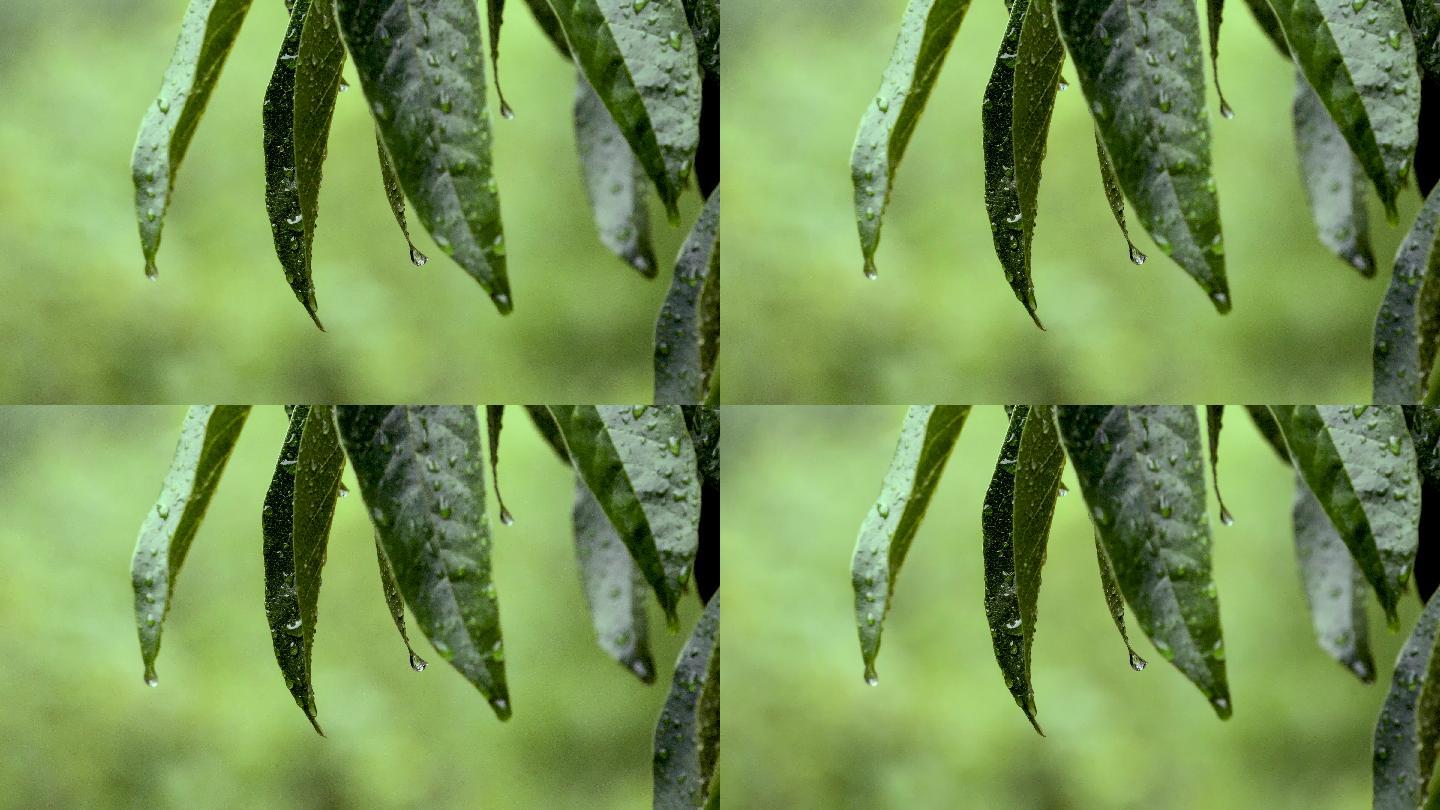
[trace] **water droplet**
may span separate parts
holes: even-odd
[[[1137,672],[1142,671],[1148,666],[1148,662],[1132,650],[1129,653],[1129,662],[1132,669]]]

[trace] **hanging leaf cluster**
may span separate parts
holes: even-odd
[[[1220,405],[1205,408],[1206,443],[1195,406],[1010,406],[1008,426],[979,517],[984,581],[983,607],[1004,684],[1037,732],[1041,729],[1031,674],[1031,653],[1037,629],[1037,605],[1050,529],[1069,463],[1092,523],[1103,595],[1136,671],[1146,668],[1126,634],[1125,607],[1161,656],[1195,685],[1222,719],[1232,713],[1207,510],[1206,456],[1218,491],[1219,440],[1226,410]],[[1298,568],[1319,647],[1366,684],[1376,679],[1366,611],[1369,594],[1375,594],[1393,630],[1399,627],[1398,607],[1411,581],[1425,608],[1398,659],[1374,737],[1375,807],[1435,807],[1440,800],[1440,779],[1434,776],[1440,736],[1440,599],[1431,599],[1440,580],[1440,422],[1440,408],[1421,406],[1288,406],[1245,406],[1245,411],[1294,478],[1293,531]],[[894,457],[879,496],[862,521],[852,565],[855,613],[866,680],[874,685],[882,628],[894,600],[896,579],[970,409],[966,406],[913,406],[906,415]],[[1221,501],[1221,522],[1233,520]]]
[[[475,406],[344,406],[287,406],[289,422],[260,515],[266,615],[277,663],[289,693],[317,732],[321,732],[312,675],[319,595],[333,515],[346,489],[341,477],[349,465],[373,529],[382,594],[416,672],[427,668],[408,636],[406,611],[437,654],[476,687],[502,721],[511,716],[498,597],[492,574],[492,537],[486,508],[484,447]],[[719,419],[716,409],[704,406],[527,406],[527,411],[543,438],[575,473],[574,538],[580,578],[599,647],[643,682],[654,682],[656,671],[648,641],[649,603],[653,593],[673,630],[678,628],[677,606],[693,581],[704,609],[677,662],[673,682],[655,732],[654,765],[656,807],[700,807],[718,799],[719,709]],[[135,607],[146,684],[158,685],[155,666],[178,575],[250,410],[248,406],[193,406],[189,411],[162,491],[141,526],[132,566]],[[488,406],[489,464],[502,524],[512,523],[495,478],[504,407]]]

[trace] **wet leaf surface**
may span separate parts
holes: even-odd
[[[1366,683],[1374,681],[1375,667],[1369,644],[1366,605],[1368,594],[1364,577],[1356,566],[1343,540],[1303,478],[1297,474],[1295,496],[1292,513],[1297,560],[1316,638],[1323,650]]]
[[[1148,260],[1148,256],[1138,249],[1131,238],[1126,221],[1124,196],[1119,186],[1119,182],[1097,130],[1095,134],[1097,156],[1103,189],[1111,212],[1127,243],[1129,258],[1133,264],[1142,265]]]
[[[1131,643],[1126,626],[1124,601],[1119,589],[1112,566],[1105,553],[1098,530],[1095,530],[1094,538],[1099,572],[1103,594],[1113,622],[1126,647],[1131,668],[1136,671],[1143,671],[1149,663],[1135,651]]]
[[[507,525],[513,524],[514,518],[504,503],[500,490],[498,469],[500,440],[503,427],[504,405],[486,405],[486,416],[487,434],[492,483],[494,490],[502,524]]]
[[[1224,503],[1219,484],[1219,442],[1223,427],[1224,405],[1208,405],[1206,409],[1206,426],[1212,482],[1214,487],[1222,523],[1227,526],[1232,524],[1234,519],[1232,515]]]
[[[1321,242],[1341,259],[1366,277],[1375,275],[1376,265],[1370,242],[1366,200],[1368,188],[1363,171],[1355,159],[1341,132],[1302,73],[1297,72],[1293,117],[1300,168],[1312,216]]]
[[[383,594],[387,605],[387,609],[406,647],[409,657],[409,664],[414,671],[419,672],[427,668],[428,662],[416,653],[410,641],[406,627],[404,603],[395,580],[395,576],[386,557],[377,531],[375,535],[375,544]]]
[[[697,464],[701,479],[702,497],[699,537],[694,576],[698,598],[706,605],[718,590],[720,582],[720,553],[719,542],[721,497],[720,480],[720,440],[721,424],[719,407],[707,405],[681,406],[696,451]]]
[[[718,360],[720,336],[720,195],[718,191],[710,196],[680,251],[670,287],[657,319],[654,362],[655,384],[654,399],[657,404],[693,404],[706,401]]]
[[[416,247],[411,237],[406,217],[406,204],[404,194],[386,151],[383,141],[377,128],[376,135],[378,152],[382,181],[391,211],[407,243],[411,263],[418,267],[428,264],[428,257]]]
[[[714,777],[718,763],[720,737],[720,602],[718,596],[709,603],[680,654],[671,687],[656,728],[654,743],[654,807],[658,810],[678,810],[704,807],[720,784]]]
[[[1382,707],[1375,731],[1373,765],[1374,808],[1418,808],[1425,797],[1424,787],[1434,760],[1434,717],[1424,717],[1419,710],[1422,706],[1431,709],[1440,709],[1434,690],[1440,687],[1440,663],[1435,660],[1436,641],[1440,634],[1440,600],[1432,600],[1421,614],[1397,658],[1390,688]],[[1422,726],[1429,738],[1429,745],[1422,750]],[[1422,758],[1428,761],[1428,767],[1422,771]]]
[[[654,682],[655,670],[648,640],[648,621],[646,584],[624,544],[595,497],[583,482],[577,481],[573,513],[574,538],[582,585],[597,641],[602,650],[645,683]]]
[[[654,277],[658,270],[651,240],[646,176],[625,138],[601,100],[582,73],[577,73],[577,85],[574,109],[576,140],[587,194],[601,243],[645,277]]]
[[[1419,212],[1396,256],[1393,273],[1376,319],[1373,357],[1374,399],[1377,403],[1408,404],[1419,402],[1426,397],[1428,379],[1435,359],[1437,333],[1440,329],[1440,194],[1432,192]]]

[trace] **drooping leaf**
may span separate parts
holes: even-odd
[[[1345,138],[1359,164],[1375,186],[1390,216],[1395,217],[1397,196],[1407,174],[1416,143],[1419,90],[1415,49],[1399,0],[1368,0],[1361,10],[1339,0],[1274,0],[1271,4],[1296,63]]]
[[[416,247],[411,238],[406,218],[405,200],[404,193],[386,152],[384,143],[377,127],[376,132],[377,146],[383,186],[393,215],[407,243],[411,262],[418,268],[428,263],[428,257]]]
[[[1270,406],[1284,435],[1292,462],[1327,514],[1368,582],[1374,589],[1392,625],[1399,621],[1395,609],[1414,560],[1420,501],[1415,452],[1399,407],[1381,406]]]
[[[701,479],[701,511],[694,577],[698,598],[706,605],[718,590],[720,582],[720,436],[721,424],[718,407],[710,405],[682,406],[682,411],[696,449],[697,465]]]
[[[1102,590],[1113,622],[1127,649],[1131,668],[1136,671],[1142,671],[1148,666],[1148,662],[1136,652],[1131,644],[1126,627],[1124,602],[1115,579],[1115,574],[1103,547],[1098,530],[1094,534],[1094,538]]]
[[[438,246],[479,282],[502,314],[513,309],[506,271],[505,247],[498,192],[491,166],[491,134],[486,108],[486,86],[479,18],[474,3],[432,0],[335,0],[341,33],[354,62],[388,157],[406,197]]]
[[[504,405],[486,405],[486,418],[488,438],[489,456],[493,486],[502,524],[507,526],[513,524],[514,518],[504,503],[499,484],[498,463],[499,446],[503,425]]]
[[[574,109],[576,141],[592,215],[602,243],[611,251],[645,277],[654,277],[658,270],[651,241],[646,176],[609,112],[582,73],[577,72],[577,85]]]
[[[266,206],[276,250],[287,281],[316,324],[323,330],[318,314],[312,274],[312,246],[318,211],[318,196],[332,116],[339,91],[345,53],[336,26],[332,0],[297,0],[264,98],[263,115],[266,193]]]
[[[1198,420],[1193,408],[1186,406],[1061,406],[1058,411],[1059,430],[1121,593],[1155,647],[1200,689],[1223,720],[1231,714],[1218,602],[1211,573],[1211,538],[1206,513],[1205,479]]]
[[[1440,330],[1440,193],[1432,192],[1419,212],[1396,256],[1393,273],[1376,319],[1373,356],[1374,400],[1379,403],[1406,404],[1418,402],[1426,396],[1428,379],[1435,360],[1437,334]]]
[[[551,42],[564,57],[570,58],[569,48],[559,21],[549,4],[548,0],[524,0],[536,22]]]
[[[1009,285],[1039,327],[1043,328],[1037,314],[1031,267],[1031,250],[1042,164],[1064,56],[1048,0],[1015,0],[1010,9],[1010,16],[982,102],[982,130],[985,165],[985,201],[995,248]]]
[[[1137,248],[1130,236],[1126,222],[1124,197],[1113,167],[1109,160],[1097,129],[1095,133],[1095,139],[1102,185],[1110,210],[1126,241],[1131,262],[1137,265],[1142,265],[1148,260],[1148,256]]]
[[[719,758],[720,732],[720,600],[718,596],[709,603],[679,656],[670,691],[656,727],[654,742],[654,807],[658,810],[678,810],[704,807],[718,784],[714,777]]]
[[[1363,276],[1370,277],[1376,273],[1376,265],[1370,243],[1366,199],[1367,186],[1364,174],[1339,129],[1302,73],[1297,71],[1293,115],[1297,152],[1310,210],[1321,242]]]
[[[687,181],[698,143],[701,100],[701,78],[695,43],[680,0],[648,0],[643,4],[616,0],[564,0],[550,5],[567,39],[574,61],[594,88],[658,192],[673,222],[679,218],[677,203]]]
[[[985,608],[995,654],[1008,689],[1037,731],[1043,735],[1035,716],[1036,710],[1031,679],[1031,650],[1037,619],[1038,590],[1065,457],[1056,432],[1053,407],[1015,406],[999,458],[986,495],[981,519],[984,542]]]
[[[721,53],[720,46],[721,17],[719,0],[683,0],[684,8],[696,43],[698,56],[701,67],[708,74],[719,76]]]
[[[654,368],[655,382],[654,401],[659,404],[695,404],[706,400],[718,359],[720,336],[720,196],[718,190],[710,196],[680,251],[671,284],[656,323]]]
[[[1422,70],[1435,78],[1440,78],[1440,6],[1431,0],[1401,0],[1400,4],[1411,31],[1419,64]]]
[[[1218,58],[1219,36],[1223,15],[1223,0],[1207,0],[1207,26],[1209,37],[1209,48],[1213,80],[1220,103],[1220,114],[1227,119],[1235,117],[1233,111],[1224,96],[1220,83],[1218,73]]]
[[[395,581],[395,576],[387,559],[377,530],[375,534],[375,544],[382,587],[388,611],[407,649],[411,668],[417,672],[425,671],[429,663],[416,653],[410,641],[406,627],[403,601]]]
[[[311,665],[313,644],[318,615],[318,599],[323,565],[345,457],[335,431],[332,409],[327,406],[295,406],[275,471],[265,497],[262,520],[266,615],[276,658],[290,692],[317,732],[323,735],[317,720]],[[297,0],[297,8],[302,8],[306,0]]]
[[[1259,405],[1247,405],[1245,408],[1257,430],[1282,461],[1287,465],[1291,464],[1291,460],[1280,426],[1267,406]]]
[[[436,650],[486,697],[499,719],[508,719],[511,713],[504,667],[504,650],[495,588],[491,574],[491,538],[485,514],[484,456],[475,407],[460,406],[336,406],[336,418],[340,436],[399,592]]]
[[[855,596],[856,619],[867,683],[877,683],[875,664],[884,623],[891,605],[896,578],[956,440],[969,413],[969,406],[910,406],[903,423],[895,454],[875,505],[865,513],[852,562],[852,580]]]
[[[571,462],[559,427],[549,409],[542,405],[531,405],[524,408],[541,436],[561,460],[568,466]]]
[[[1290,57],[1289,49],[1278,19],[1266,0],[1245,0],[1257,24],[1282,56],[1289,60]]]
[[[1187,3],[1146,3],[1140,7],[1121,0],[1056,0],[1060,32],[1075,65],[1080,82],[1121,189],[1156,244],[1198,282],[1221,313],[1230,309],[1217,197],[1211,168],[1209,127],[1204,104],[1204,76],[1198,21],[1194,6]]]
[[[158,273],[155,261],[176,175],[212,91],[250,5],[250,0],[190,0],[183,17],[177,43],[157,96],[143,117],[132,158],[132,173],[135,189],[135,204],[147,276],[154,278]]]
[[[1208,405],[1206,409],[1206,422],[1210,464],[1212,475],[1212,482],[1215,490],[1222,523],[1227,526],[1233,523],[1233,516],[1225,505],[1219,486],[1218,469],[1219,440],[1223,427],[1223,405]]]
[[[646,684],[654,681],[655,669],[648,642],[648,621],[646,584],[625,546],[595,497],[582,481],[577,481],[573,513],[574,538],[584,594],[589,608],[596,638],[600,648]]]
[[[1390,689],[1382,706],[1374,736],[1373,777],[1373,807],[1385,810],[1419,807],[1425,796],[1425,787],[1429,774],[1422,766],[1422,756],[1429,756],[1429,765],[1433,768],[1434,746],[1423,752],[1421,742],[1422,726],[1429,726],[1435,719],[1421,716],[1420,707],[1440,708],[1440,703],[1432,702],[1434,689],[1440,688],[1440,676],[1435,655],[1436,641],[1440,634],[1440,600],[1432,600],[1422,612],[1404,646],[1397,657]]]
[[[672,626],[677,620],[676,605],[688,582],[697,549],[700,497],[695,451],[678,406],[551,406],[551,411],[580,480],[593,492],[639,569],[656,594]]]
[[[134,605],[146,683],[153,686],[158,683],[155,668],[163,627],[171,605],[175,581],[249,411],[249,406],[206,406],[191,406],[186,415],[174,456],[158,497],[142,523],[132,561],[132,583],[135,596]]]
[[[888,204],[896,171],[969,4],[969,0],[909,0],[901,20],[899,34],[877,93],[867,106],[861,120],[851,160],[856,215],[866,277],[876,277],[875,259],[885,210]]]
[[[1324,651],[1366,683],[1374,681],[1375,667],[1368,640],[1365,579],[1356,566],[1345,544],[1319,502],[1302,477],[1297,474],[1295,495],[1292,513],[1298,566],[1317,640]]]
[[[504,0],[486,0],[488,33],[489,37],[490,54],[497,96],[500,103],[500,110],[503,118],[510,119],[514,117],[513,111],[504,96],[499,77],[499,47],[501,30],[503,25]]]

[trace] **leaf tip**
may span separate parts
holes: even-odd
[[[507,288],[491,293],[491,297],[497,309],[501,315],[509,315],[513,310],[513,305]]]
[[[867,685],[872,686],[878,686],[878,677],[873,658],[867,658],[865,662],[864,675],[864,680]]]
[[[152,256],[147,256],[145,262],[144,272],[147,279],[155,282],[158,278],[158,268]]]
[[[1229,699],[1228,692],[1222,692],[1211,697],[1210,701],[1218,718],[1222,720],[1227,720],[1231,718],[1233,714],[1233,709]]]
[[[490,698],[489,702],[497,718],[502,721],[508,721],[512,715],[512,710],[507,697],[503,694]]]

